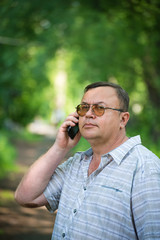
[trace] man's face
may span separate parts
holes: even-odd
[[[82,117],[79,117],[79,125],[80,131],[82,136],[90,142],[90,141],[97,140],[104,143],[105,142],[112,140],[112,139],[117,137],[120,133],[121,125],[121,115],[122,113],[110,109],[106,109],[103,115],[99,117],[95,115],[91,108],[90,108],[86,115]],[[107,107],[115,108],[119,109],[120,107],[118,98],[115,89],[111,87],[96,87],[98,88],[91,89],[85,93],[82,99],[81,103],[94,104],[100,103],[102,106]]]

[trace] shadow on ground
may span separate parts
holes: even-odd
[[[32,209],[24,208],[18,205],[14,200],[14,192],[20,180],[30,165],[53,144],[53,139],[44,138],[43,140],[35,143],[30,143],[23,141],[15,141],[14,144],[17,149],[18,155],[16,163],[20,170],[16,172],[9,173],[6,177],[0,180],[0,240],[43,240],[51,239],[52,232],[56,213],[51,214],[47,211],[45,207],[43,207],[36,209]]]

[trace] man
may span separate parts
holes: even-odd
[[[24,177],[17,189],[15,195],[16,200],[22,205],[28,207],[36,207],[46,205],[51,212],[58,210],[53,232],[52,239],[83,240],[88,240],[97,239],[102,240],[143,239],[160,239],[160,159],[142,145],[139,136],[131,138],[127,138],[125,127],[129,119],[128,107],[129,103],[129,98],[127,93],[119,86],[115,84],[104,82],[97,82],[87,86],[84,93],[81,104],[77,106],[77,111],[69,115],[59,129],[54,145],[49,149],[50,150],[35,162]],[[84,152],[79,152],[62,164],[59,165],[70,149],[74,147],[79,141],[82,135],[90,144],[91,148]],[[73,140],[68,135],[67,130],[68,126],[74,126],[78,122],[79,126],[79,131]]]

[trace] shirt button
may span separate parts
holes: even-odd
[[[62,237],[64,238],[65,237],[65,233],[62,233]]]
[[[86,187],[82,188],[85,190],[83,191],[86,191]]]
[[[77,211],[78,210],[74,209],[73,212],[76,213]]]

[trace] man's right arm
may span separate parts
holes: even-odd
[[[69,115],[60,128],[57,135],[56,140],[53,146],[42,156],[31,166],[21,181],[15,193],[15,198],[18,203],[23,206],[28,207],[37,207],[42,206],[47,204],[47,201],[43,193],[49,181],[55,170],[60,163],[71,148],[73,148],[78,142],[80,138],[80,133],[77,134],[74,140],[71,140],[68,136],[67,132],[67,128],[69,125],[74,126],[77,121],[77,113],[72,113],[74,114]]]

